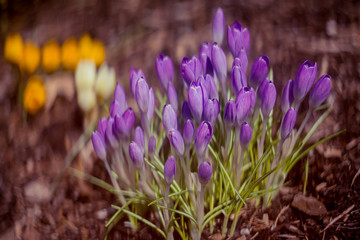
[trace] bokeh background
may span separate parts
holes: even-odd
[[[321,0],[317,1],[278,0],[208,1],[204,0],[190,1],[110,1],[92,0],[36,1],[0,0],[1,37],[0,42],[0,226],[0,239],[102,239],[106,232],[105,223],[113,211],[110,206],[116,200],[107,192],[68,174],[63,176],[54,195],[50,195],[50,190],[56,176],[64,165],[64,157],[84,130],[84,115],[77,104],[73,73],[60,70],[48,75],[41,70],[37,72],[54,91],[48,93],[47,100],[52,99],[37,115],[24,117],[23,110],[18,101],[18,83],[20,76],[15,67],[5,61],[3,49],[6,34],[19,32],[24,39],[29,39],[41,46],[50,39],[54,39],[61,44],[70,37],[80,38],[85,32],[104,43],[107,63],[115,68],[117,79],[126,88],[128,98],[132,97],[129,90],[129,72],[131,67],[142,69],[151,85],[160,88],[155,71],[155,60],[161,52],[173,58],[176,72],[175,85],[182,87],[179,65],[183,57],[197,55],[202,42],[211,41],[211,24],[213,15],[217,7],[223,7],[226,25],[231,25],[236,19],[249,29],[251,37],[251,49],[249,53],[249,66],[258,56],[267,55],[274,73],[274,81],[279,93],[287,80],[294,77],[300,64],[307,59],[318,63],[320,74],[328,73],[332,78],[332,92],[335,102],[333,111],[313,137],[312,142],[342,129],[347,130],[337,138],[317,147],[310,159],[310,169],[308,193],[326,204],[329,214],[323,218],[310,218],[290,209],[284,216],[283,221],[300,221],[293,224],[298,231],[291,231],[285,226],[279,229],[278,234],[292,234],[296,236],[323,236],[319,232],[334,217],[340,214],[353,203],[359,208],[359,178],[354,177],[360,166],[360,100],[360,1]],[[106,180],[106,174],[92,153],[92,144],[87,144],[81,154],[74,159],[71,166]],[[300,191],[304,166],[302,162],[289,177],[288,196],[279,200],[269,211],[270,219],[274,219],[283,206],[291,202],[291,191]],[[114,239],[157,239],[158,235],[145,226],[134,234],[120,222],[110,235]],[[350,239],[360,228],[356,214],[348,217],[355,225],[329,230],[329,236],[338,236]],[[259,229],[259,238],[273,236],[268,228]],[[250,216],[244,217],[240,224],[248,224]],[[227,43],[224,39],[223,48],[228,53]],[[315,121],[313,117],[306,129]]]

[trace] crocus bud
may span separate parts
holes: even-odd
[[[137,82],[135,92],[135,97],[139,108],[141,112],[146,113],[148,109],[149,99],[149,89],[148,85],[146,81],[143,77],[140,77]]]
[[[234,101],[230,99],[226,104],[225,106],[224,113],[224,121],[227,128],[231,128],[235,123],[236,119],[236,113],[237,115],[236,109],[236,105]]]
[[[175,111],[171,105],[170,104],[166,104],[163,109],[162,116],[162,122],[166,132],[168,132],[172,129],[177,129],[177,116]]]
[[[187,85],[188,86],[194,81],[196,81],[199,76],[203,74],[203,70],[202,65],[198,58],[194,56],[192,59],[190,59],[186,57],[183,58],[180,68],[180,72],[182,77],[184,81]]]
[[[282,96],[281,105],[281,109],[284,116],[293,103],[294,99],[293,92],[293,84],[294,84],[293,80],[290,79],[287,83],[285,87],[284,88]]]
[[[131,68],[129,76],[130,80],[130,84],[131,90],[133,94],[134,98],[135,97],[136,87],[137,81],[142,77],[146,80],[144,73],[143,74],[142,70],[136,70],[135,68]]]
[[[185,99],[182,106],[182,116],[184,120],[192,119],[192,116],[191,111],[188,103]]]
[[[322,104],[325,101],[329,94],[331,89],[331,77],[328,75],[324,75],[319,78],[319,79],[315,84],[315,85],[310,95],[309,100],[309,105],[310,109],[312,109],[316,108]]]
[[[210,122],[204,121],[200,123],[200,124],[197,128],[195,133],[194,142],[196,153],[199,159],[203,159],[204,156],[208,145],[212,137],[213,133],[213,128]]]
[[[148,152],[150,153],[154,153],[156,149],[156,138],[153,136],[152,135],[149,139],[148,144]]]
[[[200,76],[197,81],[197,84],[200,85],[201,88],[203,93],[203,101],[206,101],[209,97],[211,88],[211,84],[209,80],[211,79],[207,78],[203,77],[205,76]]]
[[[172,107],[174,108],[175,112],[177,112],[178,106],[178,100],[176,91],[174,85],[173,86],[172,82],[170,82],[168,83],[167,92],[168,100]]]
[[[276,90],[275,86],[271,80],[270,82],[268,82],[262,94],[261,103],[261,110],[264,117],[268,117],[270,113],[274,106],[276,99]]]
[[[134,131],[134,133],[133,137],[134,141],[137,145],[143,149],[144,149],[145,145],[144,131],[143,130],[140,126],[137,126]]]
[[[96,104],[96,95],[93,89],[91,88],[87,89],[81,90],[76,93],[78,94],[77,97],[78,103],[80,107],[84,112],[88,112],[94,108]]]
[[[209,75],[213,76],[214,72],[211,60],[211,44],[208,42],[206,42],[202,44],[199,52],[199,56],[198,58],[202,65],[202,67],[205,75],[206,74],[211,74]]]
[[[221,45],[223,40],[225,28],[225,19],[224,14],[222,8],[218,8],[215,13],[213,21],[212,30],[213,41],[219,43],[217,44]]]
[[[105,133],[105,141],[107,145],[114,149],[118,147],[119,143],[119,142],[115,133],[113,129],[114,129],[114,119],[110,117],[109,116],[107,123],[107,125]]]
[[[96,76],[96,66],[93,60],[80,60],[75,71],[75,82],[77,90],[80,91],[86,90],[94,87]]]
[[[251,109],[252,97],[250,89],[246,87],[242,87],[244,88],[241,88],[236,98],[235,105],[236,103],[236,117],[238,125],[240,126],[245,120],[251,112]]]
[[[115,75],[115,69],[110,67],[105,63],[100,66],[96,79],[95,86],[95,91],[98,96],[103,100],[108,99],[114,90],[116,82]]]
[[[297,114],[296,110],[292,107],[287,111],[287,112],[283,120],[281,127],[281,139],[284,140],[289,136],[291,132],[294,127],[296,122]]]
[[[190,146],[193,140],[194,130],[194,126],[193,122],[189,119],[185,122],[183,130],[183,135],[184,141],[186,146]]]
[[[100,119],[98,123],[98,130],[99,134],[103,137],[105,137],[105,133],[107,124],[107,118],[104,118],[104,117]]]
[[[93,147],[97,155],[101,160],[106,161],[106,149],[103,136],[102,135],[102,134],[97,131],[94,131],[92,134],[92,141]]]
[[[114,118],[116,114],[121,116],[126,109],[123,109],[123,105],[122,107],[121,104],[116,100],[112,101],[112,102],[110,106],[110,116]]]
[[[171,129],[169,132],[169,134],[170,142],[176,151],[180,156],[183,156],[185,151],[184,142],[180,132],[176,129]]]
[[[192,115],[197,122],[200,122],[202,117],[203,109],[203,94],[202,90],[200,86],[194,82],[190,85],[190,86],[188,90],[188,101],[189,107],[191,111]]]
[[[167,90],[168,88],[168,83],[173,81],[174,75],[174,69],[172,61],[170,57],[163,55],[165,54],[160,54],[156,60],[155,66],[157,75],[164,90]]]
[[[251,102],[251,115],[254,111],[256,100],[256,94],[254,89],[252,88],[250,88]]]
[[[176,160],[174,156],[170,156],[165,163],[164,168],[164,179],[167,186],[171,185],[175,177],[176,173]]]
[[[233,89],[235,95],[237,95],[241,88],[247,86],[247,82],[245,72],[242,71],[240,66],[236,65],[232,67],[231,76],[231,82]]]
[[[251,140],[252,136],[252,129],[250,125],[246,122],[245,122],[241,125],[240,134],[240,144],[243,149],[246,149]]]
[[[243,72],[246,73],[248,66],[248,58],[247,53],[245,49],[246,48],[242,48],[239,53],[235,59],[238,58],[240,61],[240,66]]]
[[[114,101],[117,101],[121,106],[122,112],[124,112],[128,107],[125,92],[121,84],[119,83],[117,83],[115,87],[114,96]]]
[[[129,154],[131,159],[133,163],[137,169],[137,170],[141,170],[142,167],[144,162],[144,156],[142,151],[140,147],[133,141],[132,141],[129,146]]]
[[[231,28],[228,25],[227,36],[227,40],[229,48],[234,58],[237,57],[242,48],[243,48],[248,52],[250,48],[250,36],[249,32],[247,28],[242,28],[241,24],[237,21],[236,21]]]
[[[212,169],[211,165],[209,161],[205,161],[200,164],[198,170],[198,175],[199,181],[202,185],[206,185],[210,179],[212,175]]]
[[[208,74],[206,76],[206,82],[210,82],[210,89],[209,98],[214,98],[219,99],[218,93],[217,86],[212,76]]]
[[[205,121],[209,121],[213,126],[216,121],[218,115],[220,111],[220,105],[217,99],[208,99],[205,101],[204,108],[203,118]]]
[[[311,64],[311,62],[307,60],[299,68],[294,81],[293,92],[295,103],[300,104],[306,95],[310,90],[316,78],[317,74],[317,64],[315,61],[315,65]]]
[[[263,82],[262,80],[262,82],[259,86],[257,90],[257,94],[256,96],[261,102],[262,95],[265,88],[270,81],[270,80],[267,76]]]
[[[250,74],[249,83],[249,85],[255,89],[264,81],[268,72],[269,60],[270,59],[266,56],[260,56],[260,57],[256,59],[252,66]]]
[[[225,54],[220,46],[215,42],[212,46],[212,50],[211,55],[212,53],[212,62],[214,70],[218,79],[221,84],[222,88],[223,87],[227,86],[226,85],[227,69],[227,65],[226,58]]]
[[[154,92],[152,88],[150,88],[149,93],[149,102],[148,107],[147,116],[149,123],[150,123],[154,113],[155,109],[155,99]]]
[[[132,130],[135,123],[135,114],[132,109],[133,108],[129,108],[120,116],[121,115],[116,115],[115,118],[115,126],[114,128],[117,135],[123,138],[129,138]]]

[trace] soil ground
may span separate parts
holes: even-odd
[[[234,239],[360,239],[360,100],[360,2],[328,0],[312,1],[279,0],[246,1],[139,1],[102,1],[98,0],[82,1],[1,1],[1,31],[0,46],[3,46],[4,36],[9,32],[20,32],[23,37],[32,39],[41,45],[53,37],[61,43],[71,35],[79,38],[85,31],[105,43],[108,63],[115,68],[119,81],[128,89],[128,74],[131,67],[141,68],[153,86],[159,87],[155,72],[154,62],[160,51],[172,56],[177,70],[183,56],[191,56],[196,54],[201,43],[211,39],[211,22],[214,11],[219,5],[224,9],[227,26],[238,20],[250,30],[251,38],[250,64],[260,55],[269,56],[277,89],[282,89],[287,80],[294,77],[299,66],[306,59],[319,64],[321,74],[327,73],[332,76],[332,94],[335,100],[334,110],[319,128],[312,141],[346,128],[346,132],[316,148],[311,154],[309,160],[309,176],[306,196],[313,196],[312,204],[324,204],[327,212],[317,215],[311,212],[311,204],[301,195],[303,188],[305,159],[300,162],[289,175],[287,184],[265,213],[250,206],[244,209]],[[16,85],[19,74],[14,67],[6,63],[1,52],[0,63],[0,239],[103,239],[106,232],[105,224],[113,212],[110,206],[116,199],[102,189],[67,174],[63,177],[54,195],[50,196],[50,188],[63,165],[65,156],[83,131],[83,116],[74,95],[58,95],[52,104],[35,116],[24,119],[17,101]],[[105,171],[91,153],[91,145],[87,145],[84,151],[72,162],[71,166],[108,181]],[[110,234],[110,239],[159,239],[158,235],[145,225],[133,234],[123,223],[119,223]],[[52,78],[70,82],[73,77],[71,73],[58,72],[49,76],[39,72],[48,81]],[[203,239],[222,239],[216,231],[212,235],[205,229]],[[306,125],[308,131],[316,116]],[[177,71],[177,83],[181,80]]]

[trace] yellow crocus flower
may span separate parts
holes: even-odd
[[[76,39],[74,38],[69,38],[63,43],[62,48],[61,57],[61,61],[62,65],[65,70],[73,71],[75,70],[80,58],[80,56],[78,44]]]
[[[58,43],[54,40],[50,40],[43,46],[42,63],[42,65],[46,72],[49,73],[56,71],[59,67],[60,63],[60,47]]]
[[[92,45],[92,58],[94,61],[97,67],[99,67],[103,62],[104,64],[105,56],[105,49],[104,45],[101,41],[94,39]]]
[[[21,63],[21,68],[26,72],[29,74],[33,74],[37,69],[39,65],[40,61],[40,48],[36,45],[30,41],[27,41],[24,46],[23,55],[23,57]]]
[[[33,115],[35,114],[44,106],[46,98],[46,91],[41,79],[39,76],[31,76],[28,80],[28,82],[25,88],[23,95],[23,104],[25,109],[28,113]]]
[[[80,59],[92,59],[92,40],[89,34],[87,33],[82,36],[79,41]]]
[[[18,33],[14,33],[16,34],[8,34],[5,40],[4,55],[5,59],[10,62],[19,66],[20,66],[22,60],[24,44],[23,45],[23,40],[20,34]]]

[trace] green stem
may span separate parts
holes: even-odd
[[[204,197],[205,185],[203,184],[201,184],[200,197],[198,199],[198,227],[199,225],[198,234],[198,238],[196,239],[200,240],[201,238],[202,229],[204,214]]]
[[[308,111],[299,129],[296,134],[295,139],[298,139],[305,126],[308,121],[310,116],[311,116],[312,110],[308,110]]]

